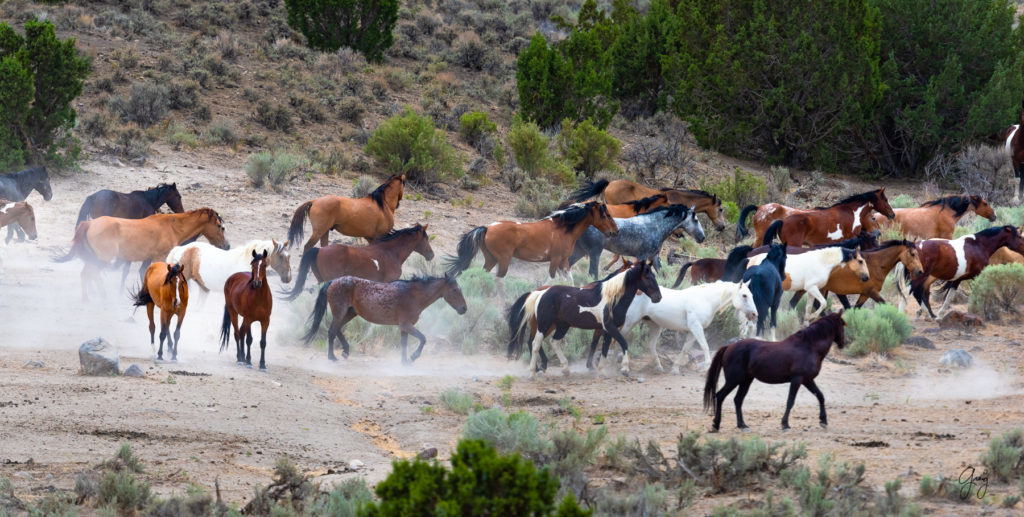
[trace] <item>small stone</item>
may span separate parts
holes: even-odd
[[[935,349],[934,343],[929,339],[922,336],[912,336],[906,340],[904,344],[908,346],[911,346],[923,349]]]
[[[110,375],[119,375],[118,357],[119,356],[117,347],[109,342],[102,338],[95,338],[82,344],[79,349],[79,357],[81,365],[81,373],[85,375],[101,376]]]
[[[426,447],[418,453],[417,457],[422,460],[426,460],[435,459],[438,453],[437,449],[434,447]]]
[[[145,372],[136,364],[132,364],[124,371],[123,375],[130,377],[145,377]]]
[[[357,459],[352,459],[348,464],[349,469],[353,470],[357,470],[362,468],[366,465],[361,461]]]
[[[26,368],[36,368],[36,369],[45,367],[45,363],[43,361],[35,360],[31,360],[27,362],[26,362],[24,366]]]
[[[1006,342],[1006,346],[1016,347],[1020,347],[1021,345],[1022,344],[1017,341],[1009,341],[1007,344]]]
[[[970,354],[962,349],[956,349],[946,352],[940,359],[939,364],[943,366],[954,366],[964,368],[972,366],[973,360]]]

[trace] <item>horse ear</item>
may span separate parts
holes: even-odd
[[[278,245],[277,240],[272,238],[272,244],[275,249],[277,249]]]
[[[429,223],[422,225],[422,230],[425,232],[429,225]]]
[[[262,254],[262,258],[266,259],[268,255],[268,250],[266,249],[265,248]]]
[[[251,252],[253,258],[254,260],[257,256],[257,254],[254,248]]]
[[[174,270],[174,265],[169,263],[165,265],[167,265],[168,272],[173,272]]]

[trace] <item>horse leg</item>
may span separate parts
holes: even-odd
[[[160,346],[159,350],[158,359],[162,359],[162,351],[164,346],[164,342],[167,337],[168,339],[169,331],[169,317],[164,315],[168,312],[161,308],[161,318],[160,341]],[[168,342],[168,351],[172,353],[170,341]]]
[[[420,357],[424,347],[426,340],[425,336],[414,327],[410,324],[408,327],[410,333],[419,340],[419,345],[410,357],[410,364]]]
[[[660,339],[663,329],[652,320],[648,322],[648,345],[654,360],[657,370],[663,373],[664,371],[663,365],[657,352],[657,345]]]
[[[528,347],[532,345],[529,368],[531,379],[535,379],[537,370],[537,364],[538,356],[542,346],[545,336],[538,330],[533,337],[532,335],[527,343]]]
[[[154,345],[155,345],[154,338],[155,334],[154,311],[155,305],[150,303],[146,305],[147,309],[147,314],[149,321],[149,331],[151,335],[151,348],[155,348]]]
[[[742,407],[743,401],[753,381],[753,378],[749,378],[744,380],[739,386],[736,396],[734,397],[734,401],[737,417],[737,427],[741,429],[746,429],[749,427],[743,422],[742,411]]]
[[[722,407],[725,399],[731,391],[737,387],[737,383],[731,380],[727,374],[726,376],[725,385],[716,394],[715,409],[715,413],[712,426],[713,430],[717,432],[719,430],[722,413]]]
[[[599,339],[604,335],[600,329],[596,329],[593,334],[588,356],[586,366],[590,371],[595,369],[594,361],[594,357]]]
[[[705,360],[702,364],[705,370],[710,367],[711,359],[710,349],[701,322],[694,316],[688,317],[688,325],[693,338],[699,343],[704,353]]]
[[[172,358],[176,360],[178,349],[180,342],[180,331],[184,314],[185,313],[179,313],[174,315],[178,316],[177,317],[176,327],[174,333],[174,348]]]
[[[1024,167],[1018,165],[1018,173],[1019,181],[1018,188],[1015,194],[1015,202],[1019,201],[1022,196],[1024,196]]]
[[[801,383],[801,377],[794,377],[791,381],[787,400],[787,404],[782,421],[782,430],[788,430],[789,428],[788,419],[792,408],[794,404],[796,395]]]
[[[261,330],[260,349],[260,358],[259,367],[260,371],[266,371],[265,356],[266,341],[267,329],[269,322],[269,317],[266,318],[260,321]]]
[[[609,270],[619,261],[620,257],[620,255],[616,253],[604,268],[605,271]],[[595,275],[595,279],[596,277],[598,275]]]
[[[253,319],[245,318],[243,323],[244,331],[246,342],[246,352],[245,361],[247,366],[251,368],[252,366],[251,351],[251,347],[253,340],[252,333],[252,329]]]
[[[811,314],[810,303],[805,306],[805,315],[808,315],[807,320],[816,317],[825,309],[827,302],[822,295],[816,286],[811,286],[806,289],[808,294],[820,303],[820,307]],[[811,302],[809,298],[808,302]]]
[[[569,364],[568,360],[558,342],[559,340],[552,338],[550,342],[559,360],[562,365],[562,372],[563,376],[569,376],[570,372]]]
[[[355,310],[350,307],[344,305],[339,307],[339,314],[344,308],[344,316],[340,318],[335,318],[328,330],[328,359],[332,361],[337,361],[334,351],[334,338],[337,336],[342,345],[342,357],[347,359],[349,351],[349,345],[343,333],[343,327],[356,316]]]
[[[845,295],[841,295],[837,294],[835,295],[839,300],[840,302],[846,310],[850,309],[851,305],[847,296]]]
[[[770,308],[770,336],[772,341],[777,341],[776,333],[777,323],[777,313],[779,304],[777,300]]]
[[[802,384],[815,395],[819,402],[819,406],[820,410],[819,415],[820,426],[827,429],[827,418],[825,406],[825,400],[823,394],[817,386],[813,379],[808,379]]]
[[[671,372],[674,375],[679,375],[681,372],[681,365],[687,363],[686,351],[692,346],[696,339],[692,333],[687,332],[682,345],[678,356],[675,360]],[[678,331],[681,333],[684,331]]]
[[[946,295],[938,313],[939,314],[944,314],[952,298],[959,286],[959,282],[956,282],[951,288],[947,289]]]
[[[126,280],[128,275],[130,271],[131,261],[124,261],[123,272],[122,270],[121,288],[124,289],[126,285]],[[144,275],[143,277],[143,283],[144,281]]]

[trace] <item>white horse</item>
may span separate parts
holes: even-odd
[[[785,274],[783,281],[783,289],[789,291],[806,291],[808,295],[819,302],[820,306],[812,315],[807,314],[812,310],[813,304],[809,298],[805,306],[805,321],[809,321],[820,314],[825,308],[827,302],[820,290],[827,282],[832,271],[841,267],[846,267],[856,274],[865,282],[869,280],[869,269],[858,248],[854,249],[838,247],[829,247],[809,251],[799,254],[788,254],[786,259]],[[768,254],[762,253],[749,258],[748,268],[761,263]]]
[[[196,282],[206,293],[213,289],[221,292],[228,277],[237,272],[249,272],[253,253],[258,255],[267,250],[269,266],[280,276],[282,282],[287,283],[291,281],[290,255],[288,251],[289,241],[279,243],[275,240],[253,240],[242,246],[225,251],[203,242],[195,242],[187,245],[174,247],[167,256],[166,262],[170,264],[178,263],[182,265],[184,278]]]

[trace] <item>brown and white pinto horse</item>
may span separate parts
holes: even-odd
[[[817,245],[837,242],[857,236],[859,229],[875,230],[875,224],[870,212],[877,211],[891,219],[895,215],[885,196],[884,189],[856,195],[844,199],[830,207],[797,211],[781,219],[776,219],[763,230],[759,220],[760,210],[755,218],[756,243],[767,246],[777,235],[781,241],[793,246]]]
[[[1011,126],[1004,131],[1003,136],[1005,150],[1009,156],[1011,164],[1015,177],[1019,178],[1019,183],[1015,189],[1011,181],[1011,187],[1014,191],[1014,200],[1017,201],[1024,195],[1024,135],[1020,128],[1024,127],[1024,103],[1022,103],[1022,109],[1019,123]]]
[[[404,193],[405,175],[392,175],[373,192],[361,198],[350,198],[331,195],[318,198],[300,205],[293,216],[287,238],[294,244],[299,243],[303,236],[305,218],[309,217],[312,227],[311,237],[304,245],[304,251],[314,246],[318,238],[321,246],[327,245],[329,231],[333,229],[344,235],[373,239],[381,237],[391,231],[394,226],[394,214],[398,207]]]
[[[485,260],[483,268],[488,271],[498,266],[497,277],[502,278],[506,275],[512,258],[533,262],[550,262],[549,274],[552,278],[560,271],[569,274],[569,258],[580,235],[591,225],[606,235],[615,235],[618,231],[617,225],[604,204],[599,202],[589,202],[584,204],[576,204],[555,212],[540,221],[528,223],[501,221],[478,227],[464,234],[459,243],[457,256],[445,258],[450,273],[456,274],[468,268],[478,251],[482,251]]]
[[[962,195],[945,197],[927,202],[915,208],[894,209],[895,218],[888,222],[882,222],[883,226],[897,226],[907,239],[929,239],[933,238],[952,239],[956,223],[966,214],[968,210],[972,210],[979,216],[995,222],[996,218],[995,210],[981,196],[973,195]]]
[[[26,202],[12,202],[4,199],[0,199],[0,228],[15,223],[25,231],[30,239],[34,240],[38,237],[33,208]]]
[[[923,267],[920,261],[915,243],[904,240],[885,241],[876,249],[862,251],[862,255],[869,271],[869,280],[865,282],[851,270],[844,268],[835,269],[830,275],[828,281],[820,291],[827,298],[829,292],[836,294],[845,309],[850,309],[850,304],[847,295],[859,295],[856,305],[859,309],[869,298],[878,303],[886,303],[880,294],[885,280],[897,263],[901,263],[906,271],[910,272],[913,277],[923,274]],[[804,293],[800,291],[795,293],[791,300],[790,305],[795,308]]]
[[[157,353],[157,359],[162,360],[163,346],[165,338],[172,362],[176,360],[180,339],[180,329],[188,304],[189,295],[187,282],[182,278],[180,265],[161,262],[154,262],[147,268],[143,282],[137,293],[132,295],[134,306],[146,306],[152,345],[154,344],[155,325],[154,320],[154,308],[159,307],[161,311],[160,347]],[[172,337],[170,331],[170,321],[173,316],[177,316],[177,325]]]
[[[833,238],[832,242],[851,237],[856,233],[858,227],[864,227],[870,231],[876,229],[876,225],[871,218],[872,209],[891,219],[896,217],[885,195],[883,188],[877,190],[851,196],[842,200],[827,208],[797,209],[777,203],[769,203],[762,205],[749,205],[742,209],[737,225],[736,240],[742,240],[747,234],[745,222],[750,212],[756,212],[753,218],[753,225],[755,232],[755,244],[760,245],[769,226],[775,221],[797,214],[817,214],[826,213],[825,217],[815,216],[816,225],[828,225],[821,227],[825,234],[841,231],[845,237]],[[788,240],[784,240],[791,245],[800,245]]]
[[[644,186],[629,180],[623,179],[611,181],[604,179],[595,182],[587,180],[582,187],[570,194],[570,199],[575,202],[581,202],[604,193],[605,200],[609,205],[616,204],[622,204],[661,194],[666,195],[668,204],[684,204],[698,213],[704,213],[711,221],[717,230],[722,231],[728,223],[721,200],[714,195],[702,190],[684,190],[668,188],[656,189]],[[617,214],[613,217],[622,217]]]

